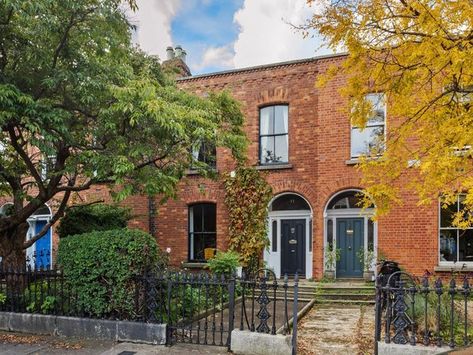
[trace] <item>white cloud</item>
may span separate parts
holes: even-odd
[[[137,31],[134,36],[134,40],[138,43],[142,50],[153,55],[157,55],[162,59],[166,59],[165,55],[166,47],[173,45],[171,30],[171,22],[181,5],[181,0],[137,0],[138,11],[129,16],[133,24],[137,25]]]
[[[289,24],[300,25],[310,18],[315,9],[308,6],[306,0],[245,0],[242,8],[235,13],[234,20],[240,28],[240,32],[234,44],[234,64],[237,68],[309,57],[329,51],[325,50],[316,52],[321,42],[317,39],[303,38],[302,34],[292,28]]]
[[[206,49],[199,64],[195,66],[195,69],[200,70],[207,67],[232,68],[234,67],[234,54],[233,49],[231,45],[216,47],[210,47]]]

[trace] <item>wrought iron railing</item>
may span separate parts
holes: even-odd
[[[230,346],[231,333],[235,326],[242,330],[271,334],[290,334],[292,325],[293,348],[296,349],[298,280],[294,277],[294,283],[290,284],[286,275],[283,281],[277,279],[272,271],[263,269],[250,276],[241,277],[212,275],[208,273],[187,273],[176,271],[150,271],[133,277],[126,285],[127,296],[125,302],[127,306],[125,311],[111,309],[107,312],[96,312],[87,304],[95,301],[90,298],[86,299],[59,269],[37,269],[28,267],[20,270],[12,269],[0,269],[0,311],[36,313],[54,315],[109,319],[168,324],[168,343],[183,342],[213,345]],[[104,279],[105,294],[112,295],[112,285]]]
[[[458,280],[453,274],[449,281],[445,281],[440,278],[432,279],[428,276],[418,279],[404,272],[396,272],[386,277],[378,276],[376,284],[375,335],[375,349],[377,353],[378,341],[383,341],[387,343],[401,344],[414,346],[419,345],[440,347],[445,346],[452,348],[469,345],[473,342],[473,313],[468,309],[472,293],[468,275]]]

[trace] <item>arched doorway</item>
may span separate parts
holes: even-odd
[[[48,269],[52,267],[52,231],[50,227],[45,235],[34,243],[31,247],[27,248],[26,253],[28,265],[33,268]],[[28,219],[29,228],[27,234],[26,239],[29,240],[41,231],[52,218],[52,214],[50,209],[47,205],[43,205],[34,212]],[[9,202],[0,207],[0,215],[7,215],[11,213],[11,208],[13,208],[13,204]]]
[[[39,269],[50,269],[52,265],[52,230],[50,227],[45,235],[35,242],[32,246],[27,249],[27,259],[30,266]],[[29,229],[27,233],[27,240],[28,240],[38,234],[46,225],[52,217],[51,209],[47,205],[43,205],[34,212],[28,220],[29,225]]]
[[[268,249],[264,251],[264,259],[269,267],[273,269],[277,277],[283,276],[284,274],[293,275],[297,272],[301,277],[312,278],[312,211],[308,202],[301,196],[295,193],[285,193],[277,196],[269,203],[269,224],[268,228],[270,245]]]
[[[376,252],[377,248],[377,224],[371,218],[374,214],[375,210],[375,206],[373,205],[365,209],[361,208],[362,190],[351,189],[339,192],[332,197],[327,204],[324,215],[325,237],[325,255],[330,250],[338,249],[340,257],[336,264],[336,278],[361,278],[363,275],[363,268],[362,255],[369,250]],[[374,268],[374,265],[370,265],[370,269]],[[326,268],[325,262],[323,267]]]

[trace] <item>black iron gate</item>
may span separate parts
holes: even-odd
[[[218,277],[207,274],[187,274],[177,273],[167,275],[166,319],[162,320],[168,324],[168,345],[183,343],[223,346],[231,347],[231,335],[235,325],[241,330],[270,334],[274,335],[279,334],[287,335],[292,333],[292,344],[295,352],[296,347],[298,302],[298,278],[290,285],[287,275],[283,281],[277,279],[271,270],[261,269],[253,275],[227,278],[223,276]]]
[[[235,278],[230,278],[211,276],[207,274],[177,274],[169,279],[168,290],[168,344],[181,343],[188,343],[208,345],[225,346],[229,347],[233,328],[233,318],[235,299],[235,288],[236,282]]]

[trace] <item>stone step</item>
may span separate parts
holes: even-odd
[[[349,300],[329,299],[316,299],[316,303],[318,304],[329,305],[373,305],[375,304],[375,300]]]
[[[360,291],[364,291],[375,292],[375,288],[370,286],[344,286],[344,287],[329,285],[325,285],[317,288],[319,290],[342,290],[351,292]]]
[[[366,294],[357,294],[337,293],[320,293],[314,297],[318,300],[362,300],[373,301],[374,299],[374,295]]]

